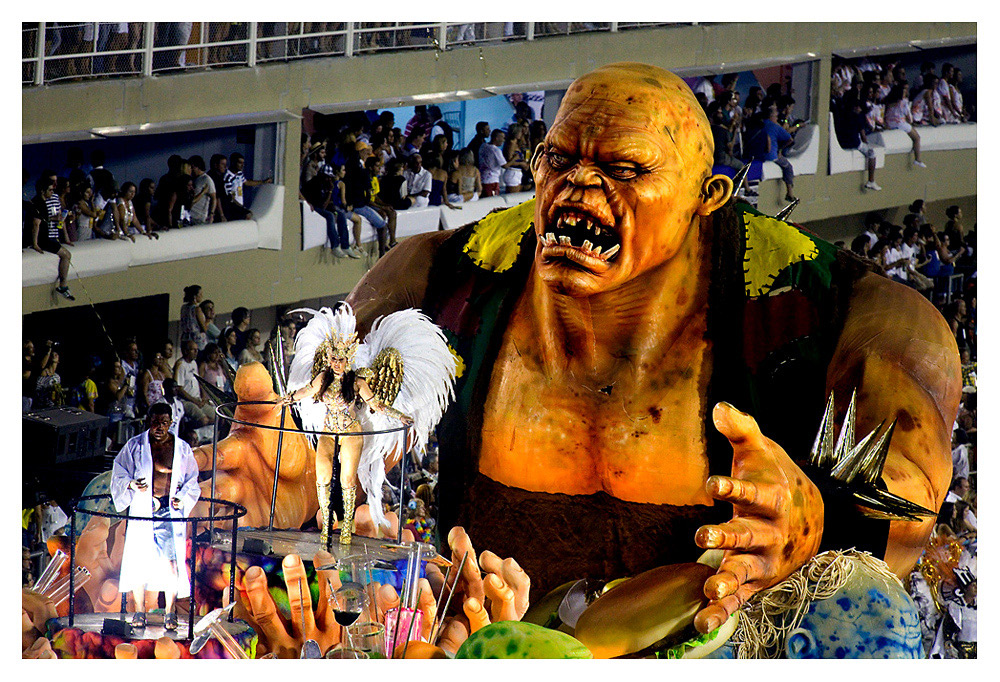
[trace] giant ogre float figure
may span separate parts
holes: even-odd
[[[884,420],[898,420],[882,475],[889,492],[933,510],[940,508],[950,476],[949,438],[961,386],[956,344],[937,311],[915,292],[874,273],[865,264],[795,228],[732,203],[732,181],[712,172],[713,144],[708,122],[688,87],[674,75],[652,66],[622,62],[601,68],[573,82],[533,163],[537,199],[454,232],[440,232],[411,238],[377,264],[350,294],[360,323],[408,305],[420,307],[441,325],[467,368],[455,387],[458,399],[440,426],[442,523],[462,523],[476,545],[518,559],[539,591],[585,575],[609,579],[667,563],[692,560],[706,547],[726,550],[721,569],[704,584],[711,602],[696,621],[701,631],[712,629],[757,590],[780,581],[822,549],[847,543],[881,556],[899,576],[913,568],[934,521],[875,521],[827,499],[793,460],[806,460],[829,391],[835,391],[841,416],[856,389],[858,432],[867,433]],[[719,401],[739,406],[755,419]]]

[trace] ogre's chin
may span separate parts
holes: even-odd
[[[602,273],[595,273],[569,259],[548,259],[539,257],[536,261],[536,270],[540,279],[553,293],[578,298],[586,297],[601,293],[612,289],[616,286],[612,271],[606,271]]]

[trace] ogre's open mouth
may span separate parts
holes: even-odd
[[[591,213],[568,208],[558,210],[554,223],[540,237],[545,258],[565,258],[578,265],[600,265],[613,261],[620,249],[620,239],[613,227],[604,223]]]

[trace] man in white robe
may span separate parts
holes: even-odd
[[[166,598],[165,628],[176,629],[175,599],[190,596],[189,578],[185,564],[187,523],[168,520],[186,518],[199,500],[198,467],[190,446],[171,432],[172,416],[170,405],[159,403],[149,409],[149,429],[129,440],[115,459],[110,486],[111,495],[117,512],[129,507],[129,517],[154,517],[155,521],[128,520],[119,586],[122,591],[132,591],[136,605],[136,613],[132,622],[136,627],[145,627],[145,590],[164,591]]]

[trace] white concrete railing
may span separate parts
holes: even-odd
[[[936,126],[918,126],[914,128],[920,134],[922,151],[945,151],[977,148],[977,124],[973,123],[947,124]],[[868,141],[876,154],[876,168],[883,168],[886,155],[912,153],[912,142],[906,133],[900,130],[887,130],[867,135]],[[834,124],[834,117],[832,112],[829,117],[829,136],[830,174],[835,174],[856,171],[864,171],[866,167],[866,157],[856,150],[845,150],[838,145]]]
[[[436,231],[440,229],[454,229],[478,220],[496,208],[507,208],[524,202],[533,197],[534,192],[523,192],[478,199],[472,202],[460,204],[461,209],[452,209],[445,206],[431,206],[423,208],[397,211],[396,239],[400,239],[422,233]],[[304,250],[324,245],[327,241],[326,220],[305,202],[301,200],[302,222],[302,249]],[[362,243],[367,243],[377,240],[375,230],[367,220],[362,217]]]
[[[159,239],[152,240],[136,234],[136,241],[93,239],[79,242],[68,248],[72,254],[70,280],[123,271],[131,267],[261,248],[280,250],[284,186],[267,184],[258,187],[251,208],[255,219],[186,227],[159,233]],[[54,254],[37,252],[28,247],[22,251],[22,287],[40,285],[55,282],[58,258]]]

